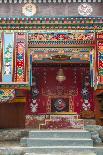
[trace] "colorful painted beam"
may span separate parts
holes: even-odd
[[[96,3],[100,3],[103,1],[101,0],[0,0],[0,3],[30,3],[28,2],[37,3],[74,3],[79,2],[77,3],[85,2],[89,2],[90,3],[91,2]]]
[[[42,30],[40,29],[47,30],[52,30],[56,29],[56,30],[60,29],[61,30],[66,29],[70,30],[72,29],[77,30],[81,29],[94,30],[98,30],[98,29],[102,30],[103,26],[103,17],[99,16],[101,17],[28,17],[30,18],[22,17],[1,17],[0,20],[0,30]]]

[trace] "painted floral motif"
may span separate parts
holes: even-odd
[[[17,81],[19,82],[20,81],[24,81],[24,73],[25,59],[25,44],[20,42],[20,43],[17,44],[17,53],[18,51],[17,55],[17,59],[16,63],[17,67]]]
[[[44,123],[45,119],[45,115],[36,115],[32,114],[34,115],[26,115],[26,118],[25,125],[27,128],[31,128],[31,127],[39,129],[39,125]]]
[[[17,33],[15,34],[16,38],[16,52],[15,50],[16,54],[16,61],[15,59],[16,63],[16,67],[15,72],[16,73],[15,76],[15,81],[18,82],[25,82],[25,70],[26,66],[25,62],[26,54],[26,37],[25,33]]]
[[[87,72],[84,70],[83,69],[82,78],[83,81],[82,86],[83,84],[81,92],[82,99],[81,102],[82,100],[81,112],[80,113],[82,118],[94,118],[94,110],[92,109],[93,107],[92,103],[91,105],[92,100],[90,99],[94,96],[91,96],[94,94],[91,94],[90,87],[90,82],[89,78],[88,71]]]
[[[38,47],[40,48],[34,48],[34,50],[31,49],[32,57],[33,61],[38,60],[46,60],[51,61],[56,60],[54,61],[59,60],[64,60],[77,59],[75,58],[82,60],[88,60],[89,62],[89,54],[90,50],[94,49],[92,48],[87,48],[89,47],[83,48],[42,48]]]
[[[97,48],[98,46],[98,61],[99,75],[102,76],[103,76],[103,41],[98,41]]]
[[[29,41],[61,41],[76,40],[94,40],[95,36],[93,32],[89,32],[85,31],[84,32],[82,31],[78,33],[77,34],[74,30],[74,32],[64,33],[31,33],[33,34],[29,33],[28,36]]]
[[[91,5],[85,3],[81,4],[78,8],[78,13],[83,16],[87,16],[91,15],[91,14],[93,11],[93,9]]]
[[[37,78],[34,76],[33,75],[32,81],[31,94],[32,96],[31,97],[30,110],[33,114],[37,112],[38,110],[38,102],[37,97],[38,99],[39,91],[37,85]]]
[[[28,16],[33,16],[36,12],[36,6],[35,5],[31,3],[29,3],[25,4],[22,8],[22,12],[24,15],[30,17]]]
[[[40,129],[53,129],[51,130],[60,129],[83,129],[84,127],[84,121],[81,119],[69,119],[65,117],[61,117],[58,119],[49,119],[45,120],[45,124],[42,124],[40,125]]]
[[[12,33],[4,33],[4,47],[3,62],[3,82],[12,82],[12,77],[13,73],[12,75],[13,67],[13,42],[14,38]]]
[[[83,110],[86,111],[90,110],[91,106],[89,102],[89,92],[87,88],[85,86],[82,90],[82,93],[81,91],[84,101],[82,105]]]
[[[37,112],[38,104],[36,99],[32,99],[32,101],[30,105],[31,111],[33,113]]]
[[[0,103],[1,103],[13,100],[15,96],[15,90],[13,89],[0,89]]]

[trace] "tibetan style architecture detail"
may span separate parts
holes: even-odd
[[[73,3],[80,2],[78,3],[84,2],[84,3],[88,2],[91,3],[89,2],[99,3],[103,1],[101,0],[1,0],[0,3],[15,3],[13,4],[18,3],[30,3],[28,2],[33,3]]]
[[[0,20],[0,30],[30,30],[42,30],[40,29],[47,30],[55,30],[53,29],[59,30],[57,29],[66,30],[73,30],[81,29],[79,30],[85,29],[98,30],[102,30],[103,24],[103,17],[27,17],[15,17],[17,18],[10,17],[4,18],[6,17],[1,17]]]
[[[97,96],[103,93],[103,16],[101,16],[102,4],[102,0],[36,0],[32,1],[24,0],[0,0],[4,9],[6,9],[5,4],[11,8],[10,17],[6,15],[6,11],[2,13],[2,9],[0,7],[0,14],[2,15],[0,18],[0,128],[33,128],[42,130],[43,129],[83,129],[84,125],[84,122],[94,120],[92,121],[103,126],[103,111],[102,102],[100,102]],[[72,2],[74,2],[76,6],[73,11]],[[32,12],[31,6],[34,7],[34,12]],[[72,7],[72,14],[69,13]],[[97,10],[101,6],[100,12]],[[77,14],[74,15],[75,9]],[[79,10],[78,14],[78,6],[80,6]],[[61,11],[63,7],[65,11]],[[82,10],[83,6],[86,8]],[[45,9],[43,10],[44,5],[45,5]],[[18,9],[14,10],[13,7]],[[91,2],[94,2],[93,6]],[[15,11],[15,17],[13,14]],[[1,118],[5,120],[3,122]]]
[[[91,14],[93,11],[93,9],[91,5],[84,3],[79,6],[78,7],[78,13],[82,16],[87,16],[91,15]]]

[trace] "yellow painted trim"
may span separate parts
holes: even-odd
[[[19,99],[15,99],[11,102],[14,103],[19,103],[26,102],[26,99],[24,98],[17,98]]]
[[[50,113],[50,115],[77,115],[77,113],[75,112],[52,112],[54,113]]]

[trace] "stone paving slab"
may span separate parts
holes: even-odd
[[[25,151],[24,153],[24,148],[22,147],[0,147],[0,155],[24,155]]]
[[[44,153],[43,152],[37,153],[30,152],[31,153],[25,153],[30,151],[29,150],[29,148],[21,147],[0,147],[0,155],[103,155],[103,147],[100,147],[96,148],[98,147],[93,147],[92,150],[90,150],[86,149],[81,151],[82,150],[75,151],[77,150],[71,150],[69,149],[65,150],[66,147],[64,147],[64,151],[62,148],[62,151],[58,150],[58,149],[55,151],[51,151],[51,148],[50,151],[51,153],[48,152]]]

